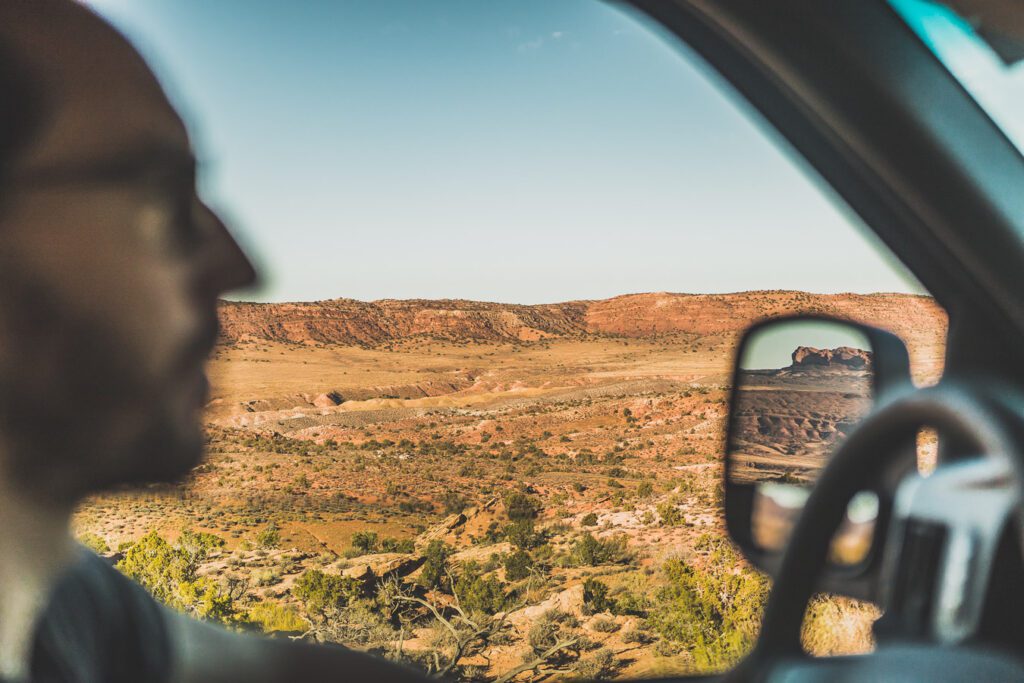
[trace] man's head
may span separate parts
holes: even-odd
[[[68,0],[7,0],[0,4],[0,90],[0,101],[19,105],[7,108],[8,129],[0,133],[0,479],[63,501],[113,484],[176,479],[197,462],[201,454],[200,409],[205,401],[206,381],[201,367],[216,337],[216,298],[225,290],[252,282],[253,269],[218,217],[195,196],[193,159],[186,130],[148,67],[126,40],[84,7]]]

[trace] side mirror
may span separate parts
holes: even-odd
[[[909,354],[903,342],[891,333],[855,323],[828,318],[800,316],[767,320],[746,331],[737,349],[726,443],[725,486],[726,520],[730,536],[753,564],[774,577],[790,534],[819,473],[838,444],[871,409],[878,396],[910,382]],[[890,503],[885,480],[880,480],[877,488],[859,493],[849,505],[844,523],[833,539],[830,564],[821,589],[863,599],[873,599],[873,578],[877,575],[876,548],[880,548]],[[902,472],[913,465],[914,443],[895,445],[894,458]]]

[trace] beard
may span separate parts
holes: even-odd
[[[191,409],[174,400],[175,388],[182,386],[182,377],[146,378],[130,340],[121,339],[104,321],[90,320],[63,305],[55,291],[6,266],[0,276],[0,466],[13,484],[56,502],[71,503],[86,495],[122,485],[175,482],[202,460],[204,441],[196,402]],[[201,361],[196,361],[194,371],[200,379]]]

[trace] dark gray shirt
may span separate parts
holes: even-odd
[[[168,678],[171,661],[169,640],[161,606],[142,588],[122,575],[105,560],[83,549],[80,559],[63,574],[56,587],[37,631],[32,658],[32,683],[164,683]]]

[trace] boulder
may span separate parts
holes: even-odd
[[[516,627],[526,628],[543,614],[552,610],[557,610],[571,614],[578,617],[582,616],[584,604],[584,588],[582,584],[578,584],[567,589],[552,595],[541,602],[512,612],[507,615],[507,620]]]
[[[323,408],[332,407],[339,405],[343,402],[343,397],[335,391],[320,394],[313,399],[312,403],[314,406]]]
[[[457,513],[448,517],[438,524],[432,527],[418,536],[415,542],[416,549],[420,549],[426,547],[431,541],[440,540],[459,527],[466,523],[468,517],[463,513]]]
[[[367,583],[381,578],[385,578],[392,575],[404,577],[410,574],[420,567],[426,559],[422,556],[415,554],[391,553],[380,553],[382,554],[367,555],[357,558],[352,565],[341,572],[343,576],[357,579]]]
[[[449,558],[449,562],[452,566],[457,567],[469,562],[475,562],[479,564],[485,564],[493,554],[503,555],[512,553],[514,549],[511,543],[504,542],[481,546],[475,546],[453,554]]]

